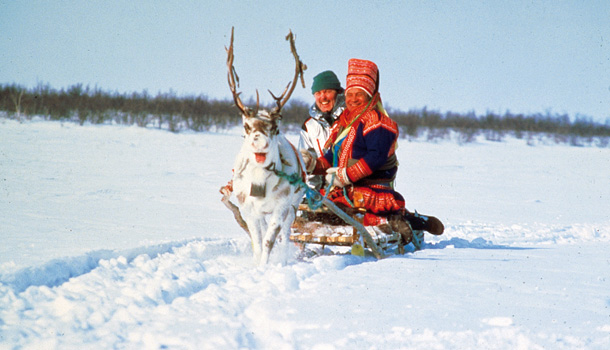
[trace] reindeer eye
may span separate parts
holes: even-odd
[[[251,130],[251,128],[248,124],[244,124],[244,127],[246,134],[250,134]]]

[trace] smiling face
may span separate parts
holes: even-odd
[[[357,108],[365,105],[369,102],[371,98],[364,90],[360,88],[354,87],[345,92],[345,101],[347,109],[351,111]]]
[[[324,89],[314,93],[314,97],[316,105],[322,113],[332,112],[335,105],[337,95],[337,91],[333,89]]]

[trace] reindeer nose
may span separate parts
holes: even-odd
[[[262,135],[258,133],[257,133],[252,136],[252,143],[251,141],[252,146],[256,149],[262,150],[268,147],[268,142],[267,138]]]

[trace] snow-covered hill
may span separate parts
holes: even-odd
[[[219,199],[218,188],[229,179],[233,159],[242,141],[239,132],[173,134],[165,131],[115,126],[87,126],[37,121],[22,123],[0,118],[0,349],[102,349],[117,348],[140,349],[433,349],[608,349],[610,343],[610,149],[557,146],[527,146],[524,141],[481,142],[460,146],[446,141],[437,144],[401,141],[398,151],[400,163],[398,189],[407,199],[407,207],[442,218],[447,227],[445,235],[427,238],[426,250],[378,261],[346,255],[330,255],[259,270],[251,264],[248,240]]]

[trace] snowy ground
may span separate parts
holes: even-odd
[[[239,132],[173,134],[165,131],[115,126],[79,126],[69,123],[35,121],[22,123],[0,118],[0,349],[399,349],[610,349],[610,149],[541,145],[533,147],[514,139],[499,143],[482,141],[461,146],[451,142],[431,143],[400,141],[398,190],[407,198],[407,207],[439,216],[446,223],[446,233],[439,237],[428,236],[425,250],[379,261],[347,255],[330,255],[259,270],[252,265],[247,238],[221,203],[218,188],[228,180],[241,140]]]

